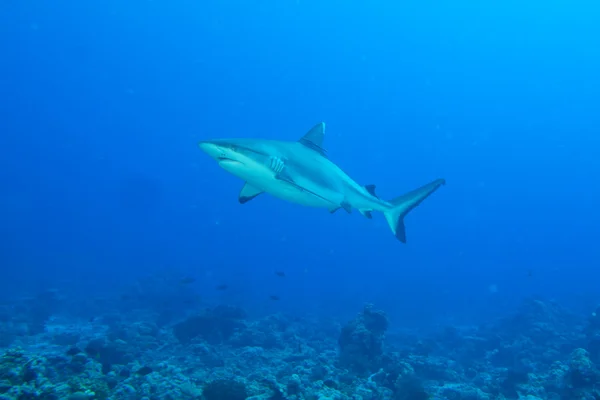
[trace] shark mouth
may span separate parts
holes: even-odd
[[[242,164],[241,162],[227,157],[218,157],[217,160],[220,166],[221,165],[229,165]]]

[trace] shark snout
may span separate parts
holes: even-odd
[[[198,143],[198,144],[201,150],[203,151],[213,158],[219,158],[222,153],[223,155],[223,149],[212,141],[202,141]]]
[[[219,143],[214,141],[200,141],[199,144],[200,149],[217,161],[235,159],[235,153],[230,148]]]
[[[219,165],[224,166],[228,164],[236,163],[240,163],[243,158],[240,153],[236,151],[236,147],[232,145],[227,142],[219,141],[214,141],[211,140],[207,141],[203,141],[199,142],[200,149],[217,161]]]

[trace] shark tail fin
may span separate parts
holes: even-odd
[[[440,186],[445,184],[445,179],[438,179],[423,186],[394,199],[389,202],[393,206],[388,210],[384,212],[385,217],[392,231],[395,235],[397,239],[406,244],[406,235],[404,223],[404,218],[408,213],[422,202],[426,198],[440,187]]]

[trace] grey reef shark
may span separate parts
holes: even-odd
[[[362,186],[349,177],[345,172],[327,157],[323,144],[325,132],[325,123],[321,122],[315,126],[297,141],[286,141],[244,138],[207,140],[199,142],[199,147],[206,153],[218,162],[219,166],[245,181],[239,195],[239,202],[243,204],[253,199],[262,193],[268,193],[283,200],[311,207],[327,208],[331,213],[341,209],[349,213],[355,208],[367,218],[372,218],[372,211],[378,211],[383,213],[393,233],[399,241],[406,243],[404,217],[444,183],[445,179],[437,179],[421,187],[389,201],[382,200],[375,194],[375,185]]]

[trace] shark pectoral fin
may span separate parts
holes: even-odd
[[[238,198],[239,203],[244,204],[262,193],[263,193],[263,191],[247,183],[245,183],[240,192]]]

